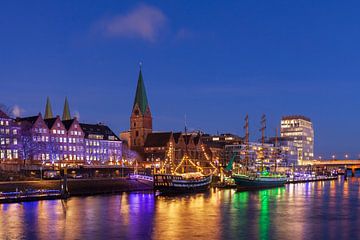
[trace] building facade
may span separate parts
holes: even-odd
[[[182,161],[185,154],[191,159],[192,163],[201,168],[206,172],[210,172],[214,170],[215,166],[211,152],[203,142],[202,139],[202,135],[198,133],[167,132],[155,132],[148,134],[144,147],[144,151],[145,161],[151,164],[157,171],[161,171],[169,173],[175,171],[176,166]],[[194,165],[189,164],[187,167],[194,168]],[[182,169],[177,169],[178,173],[184,170]]]
[[[280,142],[282,147],[288,147],[291,155],[296,155],[296,162],[292,163],[296,165],[301,165],[303,160],[314,160],[314,132],[312,123],[310,119],[306,117],[302,116],[295,115],[293,116],[284,116],[281,121],[281,140]]]
[[[71,118],[67,98],[65,101],[63,120],[59,116],[53,117],[50,101],[48,98],[45,113],[46,119],[43,118],[41,113],[35,116],[12,119],[4,113],[0,111],[0,159],[2,163],[21,163],[25,165],[43,165],[48,166],[71,165],[85,165],[118,164],[122,158],[122,141],[113,133],[109,127],[102,124],[94,124],[80,123],[77,118]]]
[[[87,164],[98,165],[106,164],[109,165],[117,165],[122,159],[122,143],[120,139],[112,132],[110,128],[102,124],[88,124],[80,123],[80,127],[84,133],[85,149],[85,156]]]
[[[11,161],[11,162],[19,160],[19,156],[21,148],[20,141],[20,128],[13,119],[12,119],[6,114],[2,111],[0,109],[0,161],[2,162],[7,161],[7,162]]]

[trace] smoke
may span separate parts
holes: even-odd
[[[24,111],[20,106],[16,105],[12,108],[12,112],[11,110],[13,116],[16,117],[21,117],[21,116]]]

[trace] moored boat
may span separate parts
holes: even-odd
[[[263,114],[261,121],[261,127],[260,131],[262,132],[262,145],[259,149],[259,158],[261,163],[259,168],[260,169],[256,170],[256,164],[253,162],[252,164],[255,170],[250,171],[248,152],[249,154],[249,129],[248,116],[246,116],[245,121],[245,125],[244,127],[246,131],[245,136],[245,141],[246,147],[245,154],[246,152],[245,161],[245,167],[242,169],[238,169],[238,173],[233,173],[232,177],[234,180],[238,190],[254,190],[267,188],[280,187],[284,186],[287,181],[287,177],[284,175],[276,173],[277,163],[277,156],[278,150],[273,151],[274,157],[275,172],[268,171],[264,166],[265,153],[264,150],[265,136],[266,122],[266,118]],[[277,129],[276,132],[275,142],[274,146],[277,147]]]
[[[188,142],[185,141],[185,152],[182,158],[178,164],[175,164],[174,158],[169,154],[170,157],[166,160],[160,172],[155,174],[153,179],[154,183],[154,190],[163,193],[169,193],[171,194],[199,192],[204,191],[209,189],[212,179],[213,172],[205,171],[203,167],[196,161],[199,159],[191,159],[188,152],[187,147]],[[168,165],[170,169],[170,173],[166,173],[167,165]],[[209,159],[209,164],[216,170],[216,169]],[[187,130],[185,126],[185,136],[187,136]]]
[[[233,178],[235,181],[238,190],[251,190],[262,189],[267,188],[280,187],[284,186],[287,181],[287,178],[281,175],[271,174],[267,175],[256,173],[252,174],[248,173],[249,174],[233,174]]]
[[[163,193],[177,193],[198,192],[208,190],[210,186],[212,179],[212,175],[204,175],[199,172],[193,172],[195,173],[175,174],[154,174],[154,190],[158,190]]]

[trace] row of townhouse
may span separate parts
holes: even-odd
[[[59,116],[43,118],[41,113],[35,116],[13,119],[6,115],[4,112],[0,111],[0,162],[5,163],[42,164],[50,165],[62,163],[66,164],[87,165],[115,164],[122,160],[122,141],[113,133],[109,127],[101,124],[89,124],[81,123],[75,118],[69,118],[62,120]]]

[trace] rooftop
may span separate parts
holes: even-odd
[[[302,115],[287,115],[289,116],[284,116],[283,115],[282,120],[290,120],[301,119],[306,121],[311,122],[311,119]]]

